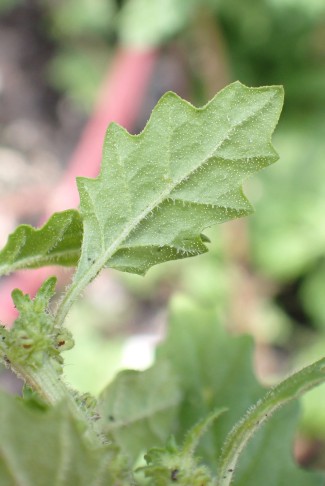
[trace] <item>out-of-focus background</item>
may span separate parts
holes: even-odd
[[[216,307],[231,332],[252,334],[256,342],[256,370],[262,382],[272,383],[288,372],[325,355],[325,0],[0,0],[0,246],[4,245],[8,234],[20,223],[40,224],[53,211],[78,205],[73,181],[76,174],[94,176],[98,173],[101,145],[106,125],[114,119],[135,134],[144,127],[154,105],[165,91],[173,90],[196,105],[202,105],[226,84],[237,79],[250,86],[283,84],[286,93],[284,110],[273,142],[281,157],[278,163],[246,182],[245,190],[256,209],[255,215],[207,231],[212,240],[210,253],[196,258],[162,265],[152,269],[145,278],[108,271],[104,271],[69,315],[69,325],[76,335],[76,347],[66,355],[66,376],[78,389],[97,393],[120,367],[142,368],[150,364],[155,343],[164,335],[169,298],[176,292],[183,292],[204,307]],[[308,394],[304,400],[298,455],[301,461],[324,467],[325,419],[325,386]],[[8,288],[20,282],[33,293],[31,271],[3,281],[0,320],[12,319]],[[17,386],[5,372],[0,377],[1,386],[13,389]],[[69,271],[61,273],[62,286],[69,280]]]

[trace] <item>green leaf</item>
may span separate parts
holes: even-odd
[[[186,436],[182,446],[182,450],[185,455],[190,454],[188,455],[193,455],[202,437],[210,427],[214,421],[215,421],[223,414],[228,411],[226,408],[222,408],[213,411],[206,417],[201,420],[190,429]]]
[[[58,311],[58,323],[62,323],[73,301],[104,266],[143,275],[151,266],[165,261],[197,255],[206,252],[207,248],[200,235],[203,229],[215,224],[249,214],[253,209],[242,191],[241,183],[247,176],[276,161],[278,157],[270,142],[271,135],[278,120],[283,100],[282,87],[247,88],[237,81],[222,90],[204,108],[196,108],[173,93],[168,93],[158,102],[146,127],[140,135],[132,136],[117,124],[110,124],[106,135],[101,173],[97,179],[78,178],[78,183],[84,227],[84,236],[80,261],[73,282]]]
[[[81,201],[81,212],[84,218],[84,238],[81,257],[76,276],[76,280],[96,262],[121,270],[142,274],[152,266],[160,262],[202,253],[207,250],[200,236],[201,231],[208,226],[248,214],[252,209],[241,188],[242,181],[250,174],[274,162],[278,157],[270,142],[270,138],[278,119],[282,105],[282,91],[281,87],[257,88],[247,88],[237,82],[224,89],[203,108],[197,109],[174,94],[168,92],[158,103],[144,131],[139,136],[132,136],[117,124],[111,124],[107,132],[101,174],[97,179],[78,178],[78,185]]]
[[[20,269],[38,268],[43,266],[52,265],[75,266],[79,260],[83,231],[82,222],[79,212],[75,210],[69,210],[53,214],[44,226],[39,229],[36,229],[29,225],[20,225],[9,237],[7,243],[0,253],[0,275],[4,275]]]
[[[159,348],[156,366],[167,361],[172,366],[173,372],[181,385],[180,389],[183,393],[183,399],[179,411],[177,425],[174,431],[178,441],[182,440],[188,429],[202,417],[218,407],[225,407],[229,410],[210,428],[202,439],[197,452],[204,462],[215,472],[219,472],[217,461],[228,433],[254,403],[266,393],[258,383],[252,371],[253,345],[252,339],[246,336],[230,337],[219,324],[216,312],[200,309],[185,299],[179,298],[173,301],[169,334],[164,344]],[[311,486],[322,485],[325,478],[320,474],[301,470],[293,462],[291,449],[297,423],[297,404],[292,404],[273,416],[256,434],[243,452],[233,482],[234,486],[284,486],[288,484]]]
[[[42,486],[49,484],[64,486],[76,485],[80,486],[118,484],[122,486],[130,486],[132,481],[126,469],[122,459],[118,459],[113,449],[106,446],[96,448],[90,446],[83,436],[83,432],[79,423],[74,419],[67,402],[46,410],[42,410],[30,407],[13,397],[0,392],[0,422],[1,426],[0,443],[0,480],[1,486],[27,485]],[[120,482],[116,483],[117,476]]]
[[[179,486],[213,486],[213,480],[208,469],[206,467],[198,465],[196,458],[189,455],[183,454],[183,451],[178,449],[176,445],[172,446],[169,442],[165,448],[153,448],[144,456],[148,465],[138,469],[136,472],[142,471],[145,477],[150,479],[150,485],[155,486],[172,486],[176,481]]]
[[[153,367],[143,372],[135,371],[123,371],[117,375],[116,379],[104,390],[98,401],[98,409],[102,418],[102,429],[106,436],[114,440],[124,453],[128,455],[132,463],[145,449],[155,446],[164,444],[168,437],[177,412],[177,409],[181,399],[178,384],[172,375],[168,366],[162,365],[158,367]]]

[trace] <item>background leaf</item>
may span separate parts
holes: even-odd
[[[26,224],[20,225],[9,237],[7,243],[0,253],[0,275],[7,274],[20,269],[37,268],[49,265],[75,266],[79,258],[83,232],[82,221],[79,212],[75,210],[67,210],[52,215],[45,225],[38,229]]]
[[[129,457],[133,461],[146,449],[153,446],[164,444],[170,434],[177,413],[177,409],[181,399],[178,383],[173,376],[169,367],[164,364],[158,367],[153,367],[143,372],[135,371],[123,371],[117,375],[116,379],[101,394],[98,405],[102,418],[103,430],[106,436],[113,439]]]
[[[124,5],[117,18],[118,34],[123,44],[132,45],[136,45],[144,47],[153,46],[160,46],[164,41],[168,40],[185,27],[193,13],[194,7],[198,4],[197,0],[180,0],[176,3],[172,0],[128,0]]]
[[[38,486],[42,486],[46,484],[59,484],[63,486],[79,485],[81,486],[114,484],[116,478],[108,473],[108,465],[113,469],[114,455],[107,447],[92,449],[83,438],[83,432],[71,414],[67,402],[43,411],[35,407],[31,408],[18,399],[0,392],[0,422],[1,426],[0,445],[0,486],[12,486],[20,484]],[[120,485],[127,486],[131,485],[130,478],[124,482],[124,472],[121,466],[119,475],[121,479]]]

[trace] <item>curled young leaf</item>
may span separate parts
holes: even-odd
[[[5,246],[0,252],[0,275],[5,275],[17,270],[24,269],[37,268],[49,265],[76,266],[79,258],[83,231],[81,216],[79,212],[75,210],[68,210],[58,213],[54,213],[47,222],[41,228],[36,229],[29,225],[24,224],[19,226],[9,237]]]

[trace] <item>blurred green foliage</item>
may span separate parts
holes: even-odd
[[[9,10],[22,2],[22,0],[0,0],[0,14]]]
[[[114,15],[116,11],[115,1],[109,0],[72,0],[53,2],[49,0],[44,0],[49,16],[51,20],[50,24],[52,33],[62,42],[68,39],[74,40],[77,37],[96,36],[108,36],[109,30],[113,28]]]
[[[234,73],[239,76],[245,82],[261,85],[266,83],[284,84],[286,91],[286,109],[295,112],[305,109],[309,112],[316,108],[320,109],[319,102],[324,102],[324,89],[325,65],[320,63],[324,60],[325,6],[323,2],[313,2],[299,2],[268,0],[246,0],[242,2],[221,0],[218,15],[226,38]]]

